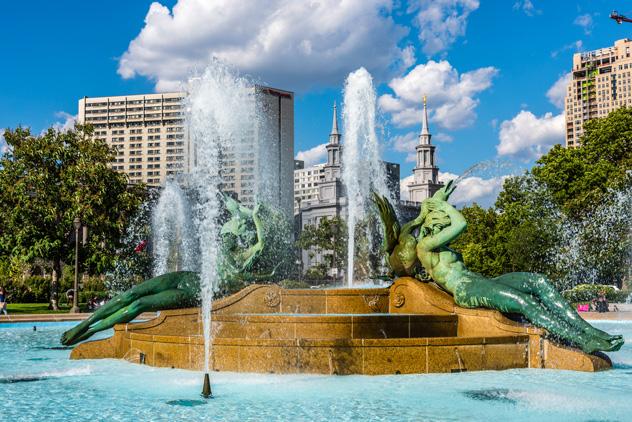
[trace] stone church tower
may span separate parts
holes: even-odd
[[[333,115],[332,128],[329,137],[329,142],[326,147],[327,153],[327,162],[323,169],[324,173],[324,179],[319,186],[319,198],[323,201],[327,201],[335,204],[342,196],[341,173],[341,151],[342,147],[340,143],[341,135],[338,128],[337,109],[335,102],[333,108]]]
[[[436,147],[430,143],[432,135],[429,133],[426,96],[423,97],[423,106],[422,125],[421,132],[418,137],[418,143],[416,147],[416,167],[413,169],[414,181],[408,185],[409,195],[410,201],[421,202],[430,197],[444,185],[438,179],[438,173],[439,169],[436,165],[435,154]]]

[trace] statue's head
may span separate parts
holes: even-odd
[[[420,229],[420,237],[436,234],[452,223],[448,215],[443,211],[438,210],[434,210],[427,213],[424,219]]]

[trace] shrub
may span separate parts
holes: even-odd
[[[620,294],[611,286],[596,284],[580,284],[569,290],[565,291],[562,293],[565,299],[571,303],[588,302],[598,298],[600,294],[600,292],[605,291],[607,300],[613,302],[618,301]]]

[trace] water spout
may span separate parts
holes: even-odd
[[[383,195],[390,197],[386,182],[386,175],[380,159],[379,148],[376,132],[376,94],[371,75],[366,69],[361,68],[348,75],[344,90],[343,116],[345,137],[342,164],[342,180],[346,190],[347,202],[348,249],[347,254],[347,281],[348,287],[353,287],[356,241],[356,226],[367,216],[367,208],[371,191],[374,190]]]

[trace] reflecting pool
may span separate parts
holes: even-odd
[[[200,398],[202,376],[199,372],[142,366],[117,360],[68,360],[70,350],[60,347],[59,337],[72,323],[32,323],[0,324],[0,420],[17,421],[72,420],[126,421],[219,420],[239,421],[250,420],[281,421],[382,420],[487,421],[492,420],[621,421],[632,420],[632,322],[606,321],[594,324],[608,332],[624,334],[626,343],[620,352],[610,354],[614,364],[614,370],[595,373],[527,369],[450,374],[366,376],[278,375],[212,373],[214,399],[206,401]],[[103,332],[97,338],[108,337],[112,332]]]

